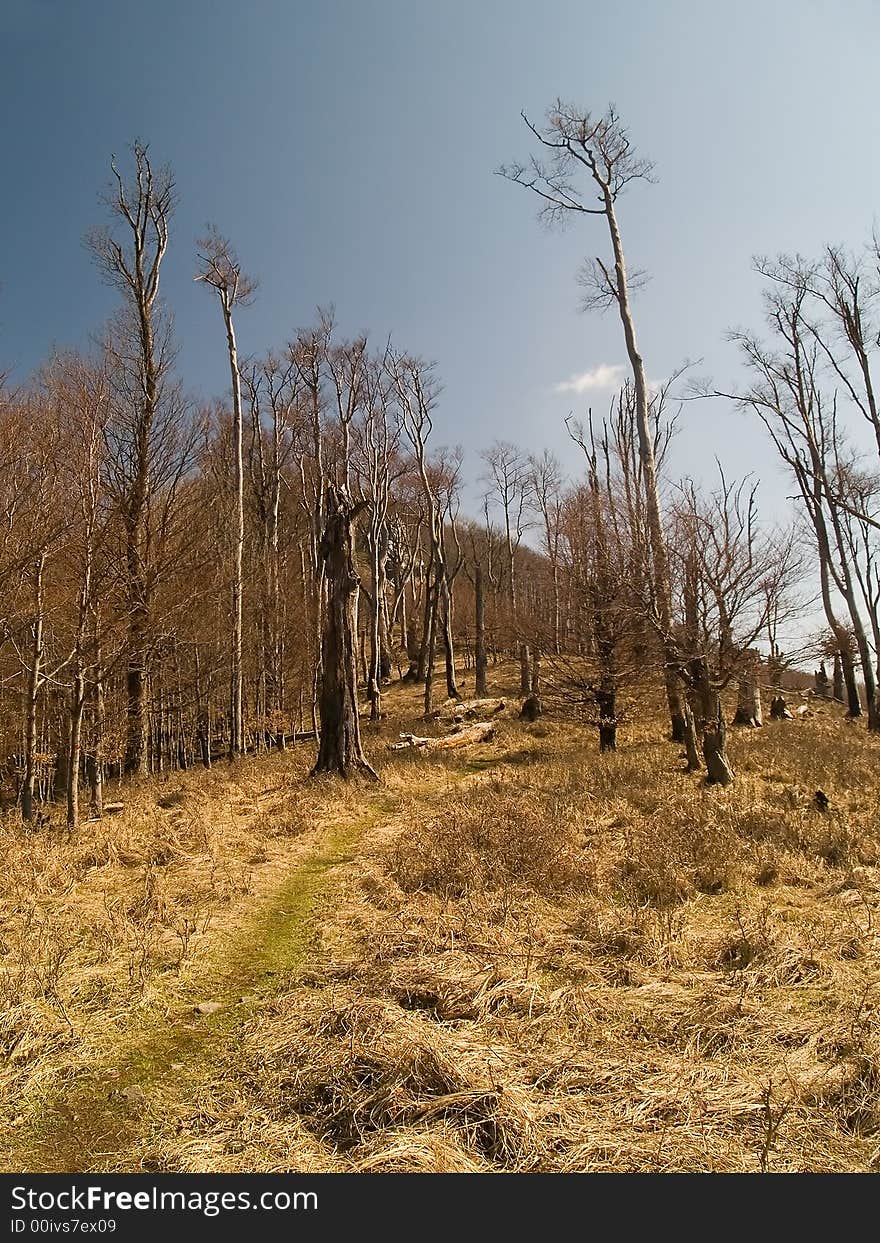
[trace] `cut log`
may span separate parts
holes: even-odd
[[[435,738],[422,737],[406,733],[400,734],[401,742],[389,745],[389,749],[394,751],[413,749],[428,751],[464,747],[491,740],[494,735],[495,727],[493,722],[483,721],[455,728],[449,735]]]

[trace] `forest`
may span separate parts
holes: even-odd
[[[162,275],[179,205],[174,170],[144,141],[113,157],[88,248],[117,305],[85,353],[59,348],[27,379],[0,388],[0,703],[5,891],[0,899],[0,1051],[13,1162],[49,1169],[870,1169],[880,1160],[880,1054],[874,1036],[878,838],[875,801],[880,709],[880,411],[874,380],[880,354],[880,238],[833,243],[811,256],[781,253],[753,261],[764,299],[764,321],[731,331],[744,382],[728,391],[687,364],[657,382],[640,352],[638,272],[628,265],[618,202],[649,213],[654,171],[614,108],[593,113],[558,99],[540,120],[523,113],[521,158],[495,171],[544,223],[575,229],[589,258],[577,276],[587,319],[604,312],[618,324],[628,371],[609,405],[570,413],[568,458],[489,437],[470,475],[462,448],[446,444],[442,363],[407,350],[405,336],[344,335],[329,299],[306,327],[283,326],[260,354],[240,354],[236,331],[261,292],[242,247],[211,225],[191,249],[191,274],[229,364],[210,402],[187,388]],[[721,409],[757,428],[789,501],[764,511],[768,483],[725,467],[723,441],[708,481],[673,474],[671,450],[692,417],[719,418]],[[168,1066],[192,1091],[169,1104]]]

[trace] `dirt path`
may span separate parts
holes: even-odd
[[[264,878],[262,893],[244,919],[218,931],[193,970],[165,980],[148,1004],[119,1015],[119,1023],[88,1066],[60,1076],[37,1098],[22,1103],[22,1113],[4,1138],[3,1167],[26,1172],[91,1172],[138,1169],[144,1138],[182,1102],[197,1099],[199,1084],[209,1077],[220,1054],[277,994],[286,990],[316,954],[321,915],[334,900],[344,866],[352,863],[354,849],[369,848],[400,829],[401,796],[385,786],[365,794],[358,808],[324,821],[309,844],[297,843],[287,858],[276,859]],[[416,797],[426,808],[445,796],[449,788],[484,778],[483,769],[464,762],[457,771],[445,770],[436,786],[422,785]]]
[[[333,884],[333,870],[346,861],[362,832],[376,821],[377,808],[371,802],[361,816],[324,829],[317,843],[278,887],[256,907],[252,920],[222,947],[222,957],[200,964],[198,978],[169,983],[168,996],[145,1012],[134,1011],[124,1026],[117,1044],[104,1061],[48,1093],[36,1112],[22,1118],[20,1127],[4,1138],[6,1168],[32,1172],[77,1172],[126,1167],[125,1154],[154,1117],[163,1114],[170,1101],[188,1096],[211,1064],[217,1050],[231,1041],[259,1008],[301,968],[314,941],[316,918]],[[207,1000],[209,1013],[198,1012]]]

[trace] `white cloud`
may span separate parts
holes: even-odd
[[[554,392],[561,393],[573,393],[580,394],[599,389],[615,389],[621,384],[625,370],[623,364],[609,364],[601,363],[592,369],[572,376],[568,380],[557,383],[554,387]]]

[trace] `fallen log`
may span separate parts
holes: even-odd
[[[478,698],[468,701],[449,700],[443,707],[443,713],[452,716],[454,721],[469,720],[495,715],[504,710],[507,702],[503,699]]]
[[[416,749],[427,751],[464,747],[491,740],[494,735],[495,727],[493,722],[483,721],[463,726],[458,726],[448,735],[434,738],[422,737],[407,733],[400,733],[401,742],[389,745],[389,749],[397,751],[401,750]]]

